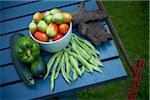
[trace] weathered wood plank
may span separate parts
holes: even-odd
[[[53,1],[40,1],[42,2],[37,2],[24,5],[15,7],[8,9],[1,10],[1,11],[3,14],[2,19],[1,17],[0,21],[8,20],[9,19],[11,20],[15,18],[19,18],[18,17],[30,15],[36,13],[34,12],[42,11],[56,7],[54,8],[58,8],[62,6],[69,5],[75,3],[77,3],[77,1],[67,1],[69,2],[61,1],[57,1],[59,2]]]
[[[4,43],[2,44],[0,44],[0,50],[10,47],[9,44],[9,39],[10,37],[13,33],[9,34],[8,34],[0,36],[0,41]],[[29,34],[28,29],[25,30],[16,32],[14,33],[19,33],[17,34],[21,33],[25,35],[25,36],[29,36]],[[104,26],[104,28],[105,26],[107,31],[110,35],[111,34],[110,31],[110,30],[106,24],[106,22],[105,21],[101,21],[101,22]],[[74,29],[73,27],[73,31],[76,31],[78,30],[74,30]]]
[[[101,53],[99,57],[100,60],[104,59],[108,59],[114,57],[119,56],[118,52],[113,41],[109,41],[106,45],[106,43],[101,46],[97,47],[98,51],[99,49]],[[5,65],[3,64],[12,63],[12,60],[10,54],[10,49],[6,50],[4,51],[6,52],[0,52],[0,55],[3,56],[3,60],[0,60],[0,64]],[[15,74],[10,72],[13,72],[11,68],[10,67],[6,66],[3,68],[7,70],[9,70],[10,73],[9,72],[9,76],[10,74],[13,75],[10,77],[16,77],[13,81],[19,80],[18,79],[16,76],[12,76],[14,75]],[[8,82],[10,82],[13,80],[9,80],[9,77],[8,79],[4,77],[3,77],[0,79],[3,83],[4,84]],[[48,59],[51,57],[47,56],[44,58],[48,60]],[[4,71],[4,70],[0,68],[0,72]],[[7,73],[3,72],[7,77],[8,74]],[[13,65],[12,67],[14,67]],[[8,69],[6,68],[8,67]],[[4,54],[1,54],[2,53]]]
[[[17,1],[11,0],[13,1],[0,1],[1,5],[1,9],[4,9],[13,7],[24,4],[29,3],[31,3],[31,1]]]
[[[110,58],[114,56],[117,56],[118,54],[118,52],[113,41],[112,40],[108,42],[103,44],[103,46],[98,46],[97,49],[100,50],[101,53],[100,58],[103,59]],[[4,58],[1,60],[0,61],[1,66],[6,65],[4,64],[12,63],[11,54],[10,53],[10,49],[5,49],[7,50],[2,50],[0,53],[0,55]]]
[[[97,49],[101,51],[101,56],[100,54],[99,59],[105,59],[110,58],[116,56],[118,56],[119,55],[116,48],[114,43],[113,42],[112,40],[111,42],[105,43],[101,45],[96,47]],[[2,62],[2,64],[12,63],[11,58],[9,57],[9,61],[8,58],[8,57],[4,57],[7,58],[7,60],[4,59]],[[8,82],[10,82],[13,80],[10,80],[6,78],[1,78],[2,84],[4,84]],[[111,34],[109,28],[107,26],[105,21],[102,21],[102,23],[104,26],[105,28],[106,26],[106,31],[110,34]],[[1,39],[5,41],[4,44],[7,45],[8,45],[9,40],[9,36],[8,38],[6,34],[6,37],[7,38],[1,38]],[[5,53],[7,52],[11,52],[9,51],[11,50],[7,49],[3,51],[5,51],[3,54],[3,56],[11,56],[10,55],[10,53]],[[22,32],[24,33],[24,35],[28,36],[29,35],[27,30]],[[15,79],[13,81],[15,81],[19,79],[17,78]],[[78,32],[76,33],[80,35],[80,33]],[[10,71],[11,73],[11,68]],[[5,67],[7,67],[6,65]],[[0,71],[1,73],[1,69]],[[3,36],[4,37],[5,35]],[[113,53],[110,53],[111,52]],[[13,76],[13,73],[12,74]]]
[[[14,65],[9,65],[9,67],[8,65],[6,69],[6,67],[0,68],[0,84],[2,84],[15,81],[17,80],[21,80],[20,79],[14,67]]]
[[[103,68],[100,68],[105,72],[103,73],[94,72],[93,74],[87,73],[85,72],[81,78],[78,78],[78,80],[71,83],[73,84],[69,85],[63,80],[61,73],[57,79],[56,78],[54,91],[52,94],[50,91],[50,77],[49,77],[45,80],[38,80],[34,86],[28,87],[23,84],[25,83],[18,83],[11,85],[3,87],[0,88],[1,92],[2,99],[16,99],[14,98],[20,99],[24,99],[35,98],[48,95],[60,94],[63,92],[77,90],[85,88],[90,87],[97,84],[97,85],[101,85],[103,82],[103,84],[113,80],[121,78],[127,76],[127,74],[120,59],[115,59],[110,61],[104,62],[104,66],[107,66]]]
[[[0,23],[0,24],[2,28],[2,33],[1,31],[0,35],[3,35],[7,33],[8,34],[18,30],[27,29],[29,23],[31,22],[32,18],[33,15],[29,15],[31,16],[28,16],[20,18],[13,20],[8,21]],[[91,2],[86,2],[85,8],[88,9],[94,9],[98,8],[96,2],[90,1]],[[77,4],[75,5],[70,6],[59,8],[63,11],[70,12],[77,8],[79,4]]]

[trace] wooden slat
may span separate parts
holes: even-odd
[[[112,57],[118,55],[118,52],[113,41],[112,40],[108,42],[103,44],[103,46],[96,47],[98,48],[96,49],[101,50],[101,53],[100,58],[103,59]],[[2,66],[6,64],[11,63],[12,63],[12,61],[10,53],[10,49],[8,49],[1,51],[0,54],[3,58],[4,59],[0,60],[1,67]]]
[[[104,46],[101,46],[97,47],[98,51],[99,49],[101,53],[99,57],[100,60],[104,59],[108,59],[114,57],[119,56],[119,55],[115,46],[114,42],[112,41],[109,42],[102,45]],[[4,51],[6,52],[0,52],[0,53],[4,53],[2,54],[0,54],[2,57],[3,55],[3,60],[0,60],[0,64],[5,65],[3,64],[12,63],[12,60],[10,56],[10,49],[6,50]],[[5,66],[4,69],[9,70],[10,73],[9,74],[8,74],[4,72],[5,75],[9,77],[10,75],[11,74],[11,77],[14,77],[16,77],[12,75],[15,74],[10,72],[12,72],[10,68],[11,67]],[[4,83],[2,84],[7,84],[5,83],[10,82],[13,80],[9,80],[9,78],[8,79],[4,77],[3,77],[0,79],[2,83],[0,84]],[[48,60],[50,57],[48,56],[44,58]],[[4,71],[4,70],[0,68],[0,72]],[[15,79],[15,78],[14,78],[13,82],[14,81],[18,80],[18,78]],[[13,65],[12,67],[14,67]]]
[[[6,35],[0,36],[0,40],[2,44],[1,43],[0,46],[0,50],[6,48],[11,47],[9,46],[9,42],[10,36],[13,34],[8,34]],[[26,35],[24,36],[29,36],[28,30],[22,30],[24,31],[15,32],[19,34],[20,33]],[[2,42],[3,42],[4,43],[2,43]]]
[[[0,44],[0,50],[2,50],[6,48],[10,47],[9,44],[9,39],[10,37],[13,33],[9,34],[8,34],[0,36],[0,41],[4,43],[2,44]],[[16,32],[14,33],[19,33],[17,34],[21,33],[25,35],[25,36],[29,36],[28,29],[25,30]],[[110,30],[106,24],[106,22],[105,21],[101,21],[102,25],[104,25],[104,28],[105,26],[107,31],[110,35],[111,34],[110,31]],[[73,31],[76,31],[78,30],[74,30],[74,29],[73,27]]]
[[[85,72],[81,78],[78,78],[78,80],[71,83],[73,84],[69,85],[64,81],[64,80],[60,74],[58,78],[56,79],[55,84],[54,92],[52,93],[50,93],[50,77],[49,77],[45,80],[38,80],[35,85],[30,87],[26,87],[23,82],[15,84],[0,88],[1,92],[1,95],[2,99],[16,99],[14,98],[20,99],[24,99],[35,98],[48,95],[52,95],[62,93],[62,92],[76,90],[87,87],[97,84],[99,85],[103,83],[106,83],[111,80],[111,81],[117,79],[127,76],[127,74],[120,59],[115,59],[110,61],[104,62],[105,68],[100,68],[105,72],[103,73],[93,72],[95,73],[91,74]]]
[[[98,84],[102,82],[106,82],[113,79],[118,78],[120,78],[126,76],[127,74],[119,58],[115,60],[109,61],[108,62],[104,62],[105,68],[103,68],[101,69],[105,72],[104,73],[100,73],[94,72],[93,74],[85,73],[84,74],[81,78],[78,78],[78,80],[74,82],[70,85],[67,84],[64,80],[60,74],[58,78],[55,82],[55,88],[53,93],[50,93],[50,80],[49,76],[48,79],[44,80],[38,80],[36,84],[35,85],[30,87],[26,87],[23,83],[19,83],[12,85],[11,85],[4,87],[1,88],[1,94],[3,99],[14,99],[16,98],[21,99],[25,99],[38,97],[51,94],[50,95],[66,91],[71,91],[73,89],[79,89],[80,87],[84,87],[90,85]]]
[[[105,43],[101,45],[96,47],[97,49],[101,51],[101,52],[105,54],[109,53],[109,50],[107,50],[108,48],[112,51],[116,53],[113,53],[109,54],[109,57],[111,57],[117,55],[118,55],[117,50],[114,43],[113,42],[112,40],[111,42]],[[3,65],[8,63],[12,63],[10,56],[10,51],[11,50],[8,49],[0,51],[0,54],[5,57],[5,59],[0,61],[0,65],[1,63]],[[8,35],[4,36],[6,35],[2,36],[0,36],[4,38],[0,38],[1,41],[3,41],[3,46],[2,44],[0,48],[3,47],[8,47],[6,46],[10,47],[8,46],[9,44],[9,37],[6,36]],[[102,23],[106,29],[106,31],[110,34],[111,34],[110,31],[110,30],[106,24],[105,20],[104,22],[103,20]],[[101,54],[101,59],[109,58],[107,56],[108,55],[103,55],[103,57]],[[24,31],[23,34],[27,36],[29,36],[28,32],[27,34],[28,31]],[[75,33],[79,34],[81,33],[77,32]],[[104,57],[105,56],[107,57]]]
[[[108,42],[96,47],[97,49],[101,51],[101,56],[100,54],[99,59],[106,59],[117,56],[119,55],[116,48],[114,43],[112,42],[114,41],[109,41],[111,42]],[[5,83],[10,82],[13,80],[9,80],[9,77],[8,79],[6,78],[1,78],[2,83],[0,84],[7,84]],[[101,22],[104,26],[105,27],[107,32],[110,34],[111,34],[109,29],[108,26],[107,26],[105,21],[101,21]],[[9,37],[8,38],[6,34],[6,40],[3,35],[2,41],[4,39],[4,44],[6,45],[7,45],[9,44],[5,44],[6,43],[8,43]],[[12,63],[11,61],[11,57],[8,61],[8,58],[7,60],[3,60],[1,63],[3,62],[3,64]],[[25,36],[29,35],[27,32],[27,31],[22,32],[25,34],[23,35],[27,35]],[[4,56],[8,55],[9,57],[10,53],[4,53],[3,52]],[[10,52],[8,48],[6,51],[6,52]],[[18,78],[17,78],[12,81],[14,81],[18,80]],[[13,72],[11,70],[13,69],[9,69],[10,72]],[[80,33],[78,32],[76,33],[80,35]],[[11,73],[12,77],[14,73]],[[109,52],[113,52],[114,53],[109,53]],[[7,68],[6,67],[8,66],[5,66],[6,70]],[[2,71],[1,69],[0,72]],[[5,58],[7,58],[6,56]],[[47,59],[49,59],[48,57]]]
[[[15,19],[16,20],[12,20],[0,23],[0,24],[2,27],[2,33],[0,33],[0,35],[8,33],[7,34],[14,32],[12,31],[15,31],[25,29],[27,28],[29,23],[31,22],[32,18],[33,15],[31,15],[26,17]],[[98,8],[96,2],[90,1],[91,2],[86,2],[85,8],[88,9],[94,9]],[[63,11],[70,12],[78,7],[79,4],[74,5],[61,8],[59,8]]]
[[[31,3],[29,4],[20,6],[11,8],[12,9],[5,9],[0,11],[3,13],[2,19],[1,17],[0,21],[2,21],[10,19],[11,20],[17,17],[17,18],[21,16],[27,16],[39,11],[42,11],[56,7],[56,8],[59,7],[72,4],[75,3],[77,3],[77,1],[67,1],[69,2],[61,1],[58,2],[54,1],[43,1],[39,2]]]
[[[17,1],[11,0],[13,1],[8,0],[10,1],[0,1],[1,5],[1,8],[0,9],[6,9],[10,8],[24,4],[29,3],[31,3],[31,1]]]
[[[6,67],[0,68],[0,75],[1,79],[0,80],[0,84],[2,84],[15,81],[17,80],[21,80],[20,79],[14,67],[14,65],[9,65],[9,67],[8,65],[6,69]]]

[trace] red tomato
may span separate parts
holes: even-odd
[[[49,25],[46,30],[46,34],[50,37],[55,37],[57,35],[58,31],[58,27],[56,23],[53,23],[49,24]]]
[[[36,31],[34,35],[36,39],[43,42],[47,41],[49,37],[48,36],[47,34],[43,32],[37,31],[37,33]]]
[[[63,35],[59,33],[56,35],[57,36],[52,39],[55,41],[56,41],[63,37]]]
[[[64,23],[68,23],[72,21],[73,18],[72,15],[66,12],[61,12],[62,16],[63,14],[64,19]]]
[[[42,17],[44,17],[42,13],[38,12],[33,15],[33,20],[36,22],[38,22],[44,18]]]
[[[63,23],[64,24],[60,24],[58,28],[59,33],[63,34],[63,35],[68,32],[69,28],[69,26],[67,24]]]
[[[45,12],[42,12],[43,17],[45,14]]]

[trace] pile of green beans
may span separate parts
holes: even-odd
[[[100,66],[104,66],[103,65],[99,59],[98,60],[98,56],[100,53],[91,43],[86,40],[81,38],[74,34],[73,35],[73,36],[70,43],[69,47],[65,48],[62,50],[54,54],[50,59],[47,64],[47,72],[44,78],[46,79],[49,74],[50,70],[51,70],[50,84],[51,92],[53,91],[54,87],[55,81],[59,75],[59,73],[61,73],[65,81],[69,84],[71,84],[72,81],[77,80],[78,76],[81,77],[84,73],[85,71],[89,73],[93,73],[94,70],[98,72],[103,73],[103,72],[100,68]],[[81,65],[81,67],[78,66]],[[72,76],[71,74],[72,72]]]

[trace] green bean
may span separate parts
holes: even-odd
[[[73,48],[72,48],[76,53],[80,54],[82,57],[88,61],[92,64],[96,66],[99,66],[99,63],[97,63],[93,60],[98,59],[93,57],[91,58],[91,56],[83,49],[79,45],[76,45],[76,42],[73,40],[71,42]],[[93,59],[92,59],[93,58]],[[97,60],[96,61],[97,61]]]
[[[89,50],[87,51],[93,55],[93,56],[97,57],[97,54],[91,49],[86,45],[83,43],[78,44],[83,48],[85,48],[85,50]],[[79,42],[78,41],[78,43],[79,43]]]
[[[73,78],[72,76],[73,80],[76,80],[78,77],[78,75],[76,71],[70,63],[70,69],[71,69],[73,73]]]
[[[100,66],[103,66],[102,62],[97,58],[93,58],[95,57],[91,58],[93,61],[94,62]]]
[[[55,74],[55,79],[58,77],[60,70],[61,69],[60,64],[57,69],[57,72]]]
[[[100,60],[99,59],[100,66],[104,66]]]
[[[71,83],[68,78],[64,68],[65,66],[64,55],[62,55],[61,62],[62,63],[61,66],[61,72],[63,76],[67,83],[68,81],[69,85]]]
[[[51,79],[50,83],[52,84],[50,84],[51,92],[52,92],[54,88],[54,75],[51,75]]]
[[[82,74],[79,68],[78,69],[78,64],[75,58],[71,56],[69,56],[69,58],[70,62],[76,71],[78,75],[82,76]]]
[[[66,67],[67,76],[71,81],[72,79],[70,76],[71,64],[69,62],[69,55],[65,52],[64,51],[64,55]]]
[[[73,43],[71,43],[74,51],[79,54],[85,59],[88,61],[92,64],[96,66],[99,66],[100,63],[98,63],[97,64],[97,59],[95,64],[95,61],[93,61],[98,58],[94,58],[93,55],[91,59],[91,56],[87,53],[89,52],[87,52],[82,48],[78,45],[75,44],[77,44],[76,41],[72,40],[71,42]]]
[[[95,50],[96,54],[100,55],[100,50],[99,52],[96,48]]]
[[[82,65],[81,69],[82,75],[84,73],[85,69],[86,68]]]
[[[61,52],[57,52],[59,53],[54,54],[50,59],[47,64],[47,71],[45,77],[44,75],[44,79],[46,79],[50,71],[51,67],[53,64],[55,60],[55,58],[59,56]]]
[[[99,67],[91,65],[92,68],[97,71],[101,73],[103,73],[103,72]]]
[[[77,46],[78,52],[79,50],[80,55],[88,61],[91,57],[86,51],[79,46]]]
[[[73,80],[76,80],[78,77],[78,75],[75,69],[73,68],[72,67],[73,73]]]
[[[97,57],[97,55],[94,51],[93,53],[93,50],[88,47],[88,46],[76,39],[75,39],[79,46],[83,48],[89,55]]]
[[[83,49],[78,45],[77,46],[77,42],[73,39],[71,42],[73,50],[77,53],[79,54],[87,60],[91,59],[90,58],[90,55]]]
[[[100,66],[100,63],[98,62],[98,58],[96,58],[92,56],[90,60],[89,61],[92,65],[96,66]]]
[[[99,54],[101,53],[89,42],[88,41],[81,38],[83,40],[81,41],[80,42],[80,37],[79,37],[74,34],[74,35],[73,39],[77,41],[78,43],[87,53],[88,54],[92,56],[93,54],[96,58],[98,53]],[[83,43],[83,41],[84,41],[84,42]]]
[[[96,54],[100,54],[101,53],[97,50],[96,49],[91,43],[86,40],[82,38],[77,36],[78,35],[74,35],[77,39],[85,44],[91,48]]]
[[[77,55],[76,53],[71,52],[67,49],[64,49],[68,54],[74,57],[80,61],[82,65],[83,65],[89,70],[91,71],[89,72],[93,72],[92,66],[91,68],[90,65],[81,55]]]
[[[75,36],[78,40],[82,42],[88,46],[92,49],[95,50],[95,48],[91,43],[86,40],[82,39],[82,38],[77,36],[76,34]]]
[[[96,63],[100,66],[103,66],[102,62],[98,59],[94,59]]]
[[[98,67],[99,65],[96,63],[92,61],[94,60],[91,59],[89,60],[90,64],[91,64]]]
[[[63,65],[62,57],[63,53],[63,51],[61,55],[60,54],[61,57],[59,61],[58,68],[57,66],[57,71],[56,71],[54,79],[56,79],[58,77],[61,67],[61,65]]]
[[[84,66],[86,72],[90,73],[90,71]]]
[[[61,52],[60,54],[56,59],[54,63],[52,72],[51,77],[51,93],[53,90],[54,86],[55,74],[56,68],[59,62],[61,57]]]
[[[73,51],[74,51],[78,54],[80,54],[77,49],[77,47],[74,40],[72,40],[71,43]]]

